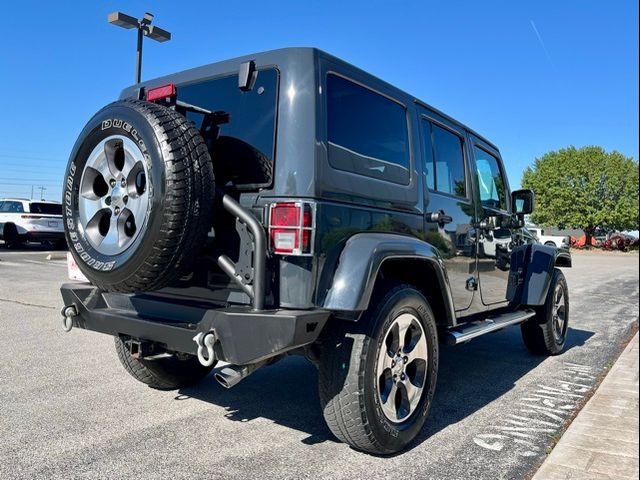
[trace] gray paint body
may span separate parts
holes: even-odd
[[[439,276],[438,284],[444,291],[450,326],[465,317],[508,306],[507,300],[489,305],[482,301],[479,291],[465,293],[464,282],[471,276],[479,277],[475,250],[468,252],[464,272],[448,269],[459,260],[460,251],[456,248],[446,257],[435,247],[424,240],[432,227],[425,218],[425,214],[445,207],[465,210],[465,232],[476,243],[479,235],[472,225],[480,224],[486,213],[479,206],[478,182],[469,174],[467,199],[456,206],[454,200],[429,192],[422,180],[424,176],[419,126],[421,118],[428,116],[461,136],[465,145],[465,169],[473,168],[473,146],[478,145],[491,152],[501,161],[498,149],[487,140],[445,114],[370,74],[319,50],[311,48],[288,48],[239,57],[150,80],[123,90],[120,98],[135,97],[140,86],[148,88],[173,83],[180,85],[237,73],[242,62],[253,60],[258,68],[277,67],[279,74],[275,167],[272,185],[257,192],[242,193],[239,200],[242,205],[257,210],[277,200],[308,199],[317,203],[316,253],[311,257],[278,257],[276,289],[278,300],[276,307],[299,309],[323,309],[358,312],[367,308],[378,269],[386,260],[394,258],[413,258],[430,262]],[[411,148],[410,163],[410,184],[402,185],[334,169],[329,164],[327,156],[326,77],[329,73],[340,75],[401,103],[406,108]],[[552,253],[540,250],[535,256],[547,259],[545,272],[527,268],[527,280],[522,299],[531,302],[539,301],[555,257]],[[354,224],[352,218],[366,215],[371,219]],[[384,231],[378,229],[385,219],[392,226]],[[460,232],[440,229],[452,237]],[[498,213],[505,218],[511,214],[505,211]],[[464,300],[453,304],[456,297]]]

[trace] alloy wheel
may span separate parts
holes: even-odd
[[[89,243],[100,253],[107,255],[117,255],[125,251],[136,239],[146,227],[145,219],[149,204],[149,188],[147,184],[147,169],[142,152],[132,140],[120,135],[113,135],[102,140],[92,151],[84,167],[80,183],[79,210],[79,222]]]
[[[552,309],[552,327],[555,340],[559,343],[562,343],[565,335],[566,323],[566,304],[564,288],[561,284],[557,284],[554,291],[554,301]]]
[[[419,320],[412,313],[403,313],[396,318],[387,330],[378,355],[377,366],[377,391],[384,415],[393,423],[399,423],[405,421],[415,412],[421,399],[426,382],[427,372],[428,348],[425,332]]]

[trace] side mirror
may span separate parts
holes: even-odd
[[[533,191],[527,189],[523,189],[512,192],[512,203],[513,213],[518,216],[522,217],[533,212],[535,203],[535,195]]]

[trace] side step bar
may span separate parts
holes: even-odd
[[[488,317],[486,320],[471,323],[457,327],[447,333],[447,344],[451,345],[455,345],[463,343],[475,338],[504,328],[508,326],[518,324],[523,322],[536,315],[536,312],[531,309],[526,309]]]

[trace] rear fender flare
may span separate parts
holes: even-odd
[[[429,262],[435,272],[440,290],[443,295],[448,324],[455,323],[455,312],[448,279],[441,255],[435,247],[417,238],[387,233],[360,233],[354,235],[347,240],[339,256],[333,277],[324,297],[321,302],[322,308],[334,311],[354,312],[367,310],[370,302],[375,282],[384,263],[396,259],[412,259]]]

